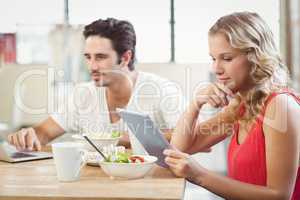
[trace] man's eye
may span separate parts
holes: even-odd
[[[106,56],[98,56],[97,55],[96,60],[102,60],[106,58]]]

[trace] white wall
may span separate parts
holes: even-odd
[[[41,65],[8,65],[0,68],[0,122],[10,123],[8,124],[17,123],[20,125],[31,124],[39,121],[44,118],[45,118],[46,114],[45,113],[39,114],[29,114],[20,110],[15,107],[17,99],[21,100],[25,107],[30,107],[36,110],[46,106],[48,89],[46,76],[47,70],[47,66]],[[20,114],[14,117],[14,112],[19,112]]]
[[[5,122],[16,126],[23,125],[27,125],[39,122],[47,116],[49,106],[52,102],[49,98],[53,93],[53,85],[51,84],[53,76],[57,76],[56,72],[51,68],[49,68],[45,65],[9,65],[0,68],[0,95],[1,99],[0,108],[0,122]],[[167,78],[179,85],[188,100],[192,96],[196,85],[201,84],[209,79],[209,73],[208,75],[209,68],[208,64],[179,64],[181,65],[173,64],[139,64],[135,67],[139,70],[154,73]],[[25,105],[20,109],[21,103]],[[31,111],[27,110],[31,107]]]
[[[22,80],[22,75],[33,72],[50,73],[47,66],[43,65],[37,65],[33,66],[27,65],[11,65],[0,68],[0,95],[1,99],[0,104],[0,122],[14,123],[14,126],[34,124],[47,117],[47,112],[40,114],[30,114],[22,112],[20,109],[14,109],[15,102],[14,89],[15,85],[18,84],[18,80]],[[168,78],[181,86],[184,91],[186,96],[190,98],[193,93],[194,89],[197,85],[208,81],[209,77],[209,64],[183,64],[179,65],[173,64],[140,64],[135,67],[140,70],[154,73],[164,77]],[[47,108],[48,95],[51,90],[47,80],[49,77],[42,75],[28,76],[21,85],[20,93],[25,105],[36,109],[43,108]],[[224,173],[226,169],[226,143],[220,143],[214,147],[212,153],[199,153],[194,155],[194,158],[203,166],[211,170],[222,172]],[[204,189],[198,186],[187,183],[184,200],[198,199],[200,195],[202,199],[220,199]],[[70,135],[66,134],[58,138],[54,141],[70,140]],[[2,134],[0,130],[0,137],[4,135],[7,131]]]

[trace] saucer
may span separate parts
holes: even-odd
[[[91,166],[95,166],[100,167],[99,165],[99,161],[102,161],[103,159],[99,153],[97,152],[88,152],[87,155],[87,165]]]

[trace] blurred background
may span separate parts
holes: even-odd
[[[300,5],[299,0],[226,0],[222,1],[216,0],[150,0],[130,0],[126,1],[114,0],[0,0],[0,131],[5,132],[11,131],[37,123],[56,110],[59,104],[55,99],[66,91],[65,83],[74,83],[89,80],[89,75],[85,65],[82,53],[84,42],[82,35],[83,26],[97,19],[111,17],[128,20],[134,25],[137,36],[137,69],[158,74],[178,83],[182,88],[187,98],[191,97],[196,86],[213,78],[210,72],[210,58],[208,54],[207,33],[210,26],[221,16],[237,11],[255,11],[266,20],[273,32],[277,45],[281,52],[283,60],[287,65],[291,74],[293,87],[299,92],[300,74]],[[202,164],[225,174],[226,142],[217,146],[210,155],[198,155]],[[198,199],[199,195],[206,195],[207,199],[220,199],[191,184],[187,186],[190,191],[185,194],[187,199]]]

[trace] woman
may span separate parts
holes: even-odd
[[[297,173],[299,168],[300,130],[299,122],[300,114],[300,99],[287,89],[288,76],[274,44],[272,33],[264,21],[256,13],[240,12],[221,17],[209,30],[209,49],[213,62],[213,67],[218,81],[197,92],[197,96],[188,108],[179,121],[171,142],[178,150],[165,150],[166,162],[175,175],[186,178],[218,195],[228,199],[270,200],[277,199],[292,200],[300,199],[300,177]],[[189,154],[198,152],[208,148],[232,135],[228,151],[228,177],[209,171],[196,162]],[[222,111],[207,121],[199,122],[198,115],[203,105],[207,103],[215,107],[223,107]]]

